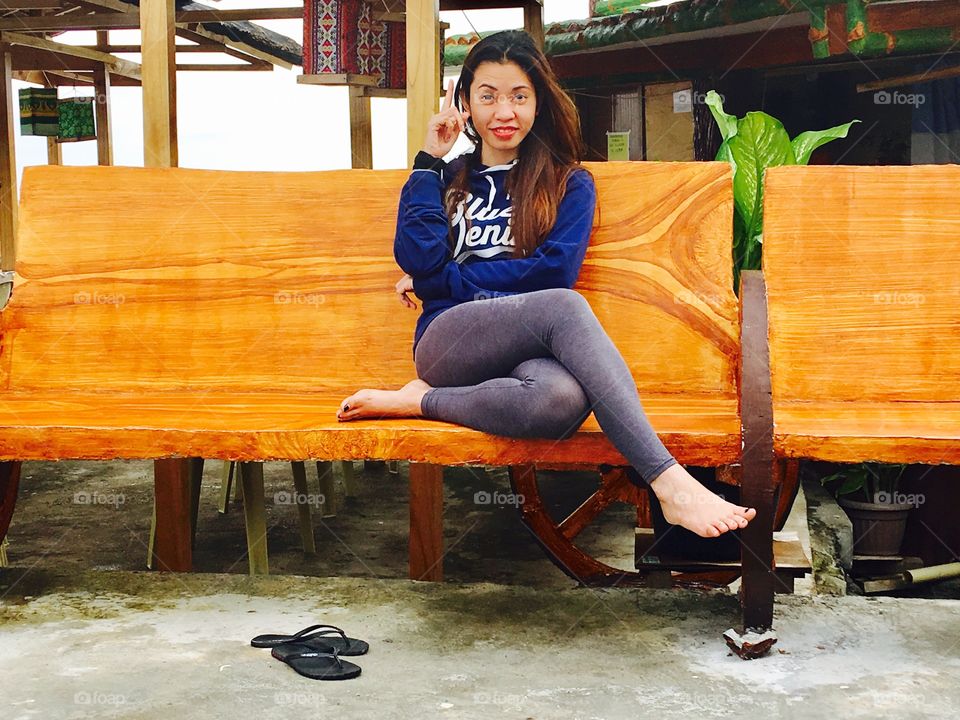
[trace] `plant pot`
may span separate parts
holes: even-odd
[[[886,556],[894,556],[899,553],[905,530],[909,512],[914,506],[909,503],[868,503],[841,498],[837,501],[850,518],[853,526],[854,546],[853,550],[855,555]]]

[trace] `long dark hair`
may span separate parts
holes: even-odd
[[[579,164],[584,155],[579,116],[574,102],[561,87],[545,56],[528,33],[520,30],[509,30],[490,35],[478,42],[466,57],[455,93],[457,107],[462,110],[464,98],[468,98],[477,67],[484,62],[505,63],[514,62],[530,77],[535,92],[537,111],[533,126],[519,146],[518,163],[509,173],[505,187],[512,200],[512,235],[517,253],[521,256],[531,255],[554,225],[569,175]],[[451,182],[446,197],[447,217],[454,217],[457,206],[467,198],[470,169],[479,162],[482,140],[470,117],[464,134],[477,147]]]

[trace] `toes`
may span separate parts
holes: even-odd
[[[730,516],[731,517],[724,518],[723,521],[726,525],[729,530],[734,530],[738,528],[739,524],[738,520],[734,517]]]
[[[707,537],[715,537],[720,536],[721,532],[717,526],[713,525],[709,525],[706,529],[704,536]]]

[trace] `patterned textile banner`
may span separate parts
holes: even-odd
[[[305,74],[351,74],[368,75],[377,78],[377,87],[403,90],[406,86],[406,32],[404,23],[374,20],[371,3],[355,0],[306,0],[304,7],[304,36],[303,49]]]

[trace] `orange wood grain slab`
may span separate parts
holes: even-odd
[[[423,419],[337,423],[333,412],[344,397],[362,387],[398,388],[415,376],[411,350],[416,313],[401,306],[392,288],[401,275],[392,251],[399,192],[408,172],[361,170],[297,173],[108,167],[31,167],[24,172],[15,285],[11,302],[0,315],[0,456],[18,459],[203,457],[252,460],[382,458],[447,464],[528,462],[538,457],[564,462],[624,462],[591,421],[570,441],[517,441]],[[656,429],[679,455],[707,464],[735,461],[741,447],[735,372],[739,363],[737,299],[732,291],[730,271],[732,207],[730,168],[724,163],[601,163],[587,165],[597,179],[598,205],[591,243],[577,285],[625,357]]]
[[[899,167],[788,167],[771,169],[766,175],[763,271],[766,278],[775,434],[778,451],[789,456],[853,462],[868,459],[890,462],[960,462],[960,247],[959,166]]]

